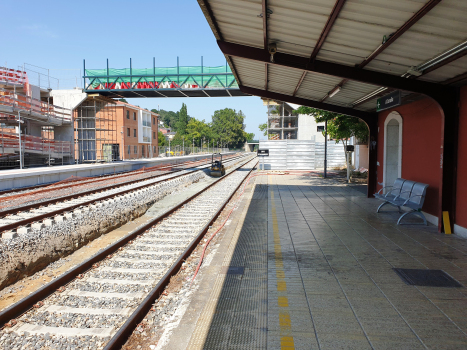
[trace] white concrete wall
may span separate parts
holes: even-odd
[[[324,137],[321,132],[317,132],[317,126],[324,126],[324,123],[316,123],[314,117],[310,115],[298,115],[298,129],[297,140],[310,140],[314,138],[317,142],[324,142]]]
[[[60,107],[71,109],[73,109],[86,99],[87,94],[82,91],[82,89],[73,89],[69,90],[52,90],[50,94],[53,98],[53,104]]]

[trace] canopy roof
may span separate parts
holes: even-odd
[[[316,107],[330,105],[345,108],[349,111],[372,112],[376,110],[376,98],[398,89],[402,91],[403,102],[408,102],[427,95],[432,97],[442,91],[455,91],[446,85],[457,86],[466,84],[467,80],[467,2],[455,0],[408,1],[404,0],[385,1],[381,0],[247,0],[197,0],[243,92],[301,104],[304,100],[317,102]],[[275,43],[277,51],[272,60],[268,51]]]

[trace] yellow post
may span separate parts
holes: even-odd
[[[451,234],[451,227],[450,222],[449,215],[448,211],[443,211],[443,218],[444,228],[445,234]]]

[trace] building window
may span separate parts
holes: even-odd
[[[132,154],[131,153],[131,146],[128,146],[128,150],[126,151],[128,151],[128,155]]]
[[[134,120],[136,120],[136,112],[133,113]]]
[[[153,139],[156,139],[156,134],[154,130],[153,133]]]
[[[317,126],[317,132],[323,132],[324,130],[324,126]]]
[[[156,125],[156,119],[157,118],[153,117],[153,125]]]
[[[134,131],[134,137],[137,137],[137,132],[135,128]]]
[[[156,146],[153,146],[153,151],[154,155],[155,155],[157,151],[156,150]]]
[[[127,128],[127,136],[130,136],[130,128]]]
[[[137,146],[134,146],[134,152],[137,156],[138,152]]]
[[[126,114],[128,115],[126,115],[127,119],[130,119],[130,113],[127,109],[126,113],[127,112]]]

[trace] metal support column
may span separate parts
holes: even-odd
[[[438,231],[443,232],[443,211],[449,212],[450,222],[455,223],[456,217],[457,176],[458,146],[459,120],[460,89],[456,88],[454,94],[447,93],[441,96],[437,100],[444,113],[442,120],[441,136],[440,165],[441,165],[440,174],[441,181],[439,190],[438,211]]]

